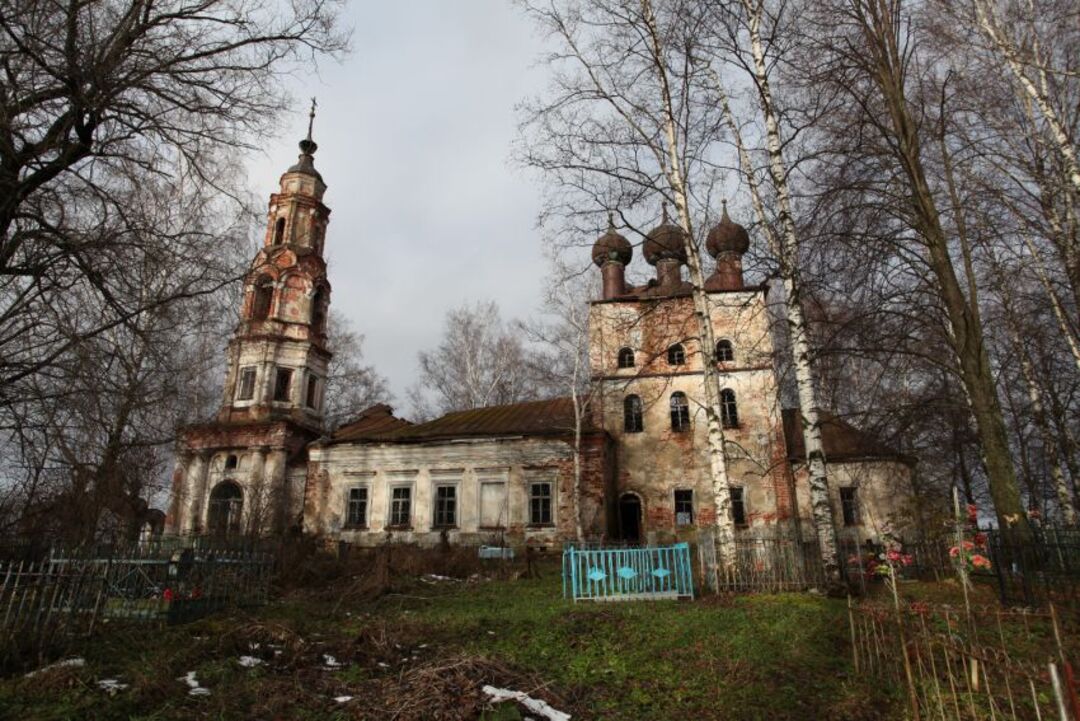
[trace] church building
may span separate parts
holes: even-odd
[[[383,404],[364,410],[331,434],[324,430],[323,408],[328,361],[326,322],[330,293],[323,251],[330,211],[322,202],[326,186],[313,161],[316,148],[309,129],[298,162],[281,175],[279,191],[270,196],[265,239],[245,280],[239,323],[227,348],[227,371],[222,406],[214,420],[181,428],[167,527],[174,533],[221,534],[300,532],[365,546],[389,542],[556,545],[569,540],[653,542],[687,539],[717,523],[706,445],[703,354],[699,345],[689,283],[684,280],[685,246],[681,228],[666,220],[648,234],[640,251],[656,275],[641,287],[625,282],[634,246],[612,226],[594,244],[592,257],[602,277],[602,296],[591,302],[589,326],[590,395],[460,411],[423,423],[409,423]],[[799,412],[782,408],[764,286],[745,286],[741,260],[749,245],[748,233],[725,210],[718,225],[708,233],[706,248],[716,267],[706,284],[722,384],[721,403],[733,519],[739,535],[810,534],[809,501]],[[837,528],[874,539],[884,521],[894,521],[911,492],[912,459],[890,450],[840,419],[824,414],[823,433]]]

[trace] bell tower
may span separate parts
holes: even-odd
[[[269,201],[264,239],[245,276],[237,323],[226,352],[227,370],[221,407],[213,421],[186,426],[178,431],[177,464],[173,479],[173,495],[166,523],[171,532],[218,535],[279,533],[300,526],[308,444],[322,434],[327,372],[331,354],[327,347],[327,316],[331,292],[322,248],[330,211],[322,202],[327,187],[313,163],[317,145],[311,136],[316,104],[312,101],[307,135],[300,143],[299,160],[285,171]]]
[[[228,348],[228,368],[220,422],[261,421],[286,418],[321,431],[327,367],[330,357],[326,341],[326,326],[330,292],[322,250],[330,211],[321,201],[327,187],[313,163],[317,145],[312,138],[313,102],[307,137],[300,142],[300,159],[281,176],[279,190],[270,197],[263,245],[254,258],[245,280],[238,325]]]

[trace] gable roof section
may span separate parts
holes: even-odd
[[[860,460],[895,460],[910,464],[915,462],[914,458],[903,454],[834,415],[826,412],[821,412],[821,427],[824,450],[827,462],[836,462]],[[805,462],[806,454],[799,409],[782,409],[784,433],[789,460],[793,462]]]
[[[393,416],[389,406],[377,406],[364,412],[353,422],[337,431],[331,438],[330,443],[357,441],[401,443],[483,437],[516,436],[560,436],[572,434],[574,430],[574,412],[572,399],[567,397],[497,406],[454,412],[424,423],[413,424]],[[589,433],[597,430],[584,418],[582,432]]]

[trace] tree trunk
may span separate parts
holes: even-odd
[[[899,29],[893,25],[894,13],[887,0],[852,0],[854,10],[860,17],[869,52],[873,79],[880,91],[891,122],[895,152],[908,178],[915,227],[927,245],[930,266],[935,276],[949,323],[950,341],[957,357],[961,375],[978,431],[989,480],[990,492],[1001,527],[1015,526],[1026,530],[1028,526],[1012,461],[1007,432],[981,328],[973,311],[966,301],[949,253],[948,243],[923,165],[917,125],[909,113],[904,86],[904,61],[898,45]]]

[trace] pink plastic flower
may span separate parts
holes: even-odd
[[[903,554],[901,557],[901,561],[904,566],[911,566],[914,562],[913,556],[910,554]]]
[[[173,601],[174,597],[174,594],[171,588],[167,588],[162,592],[162,597],[164,601],[169,602]]]

